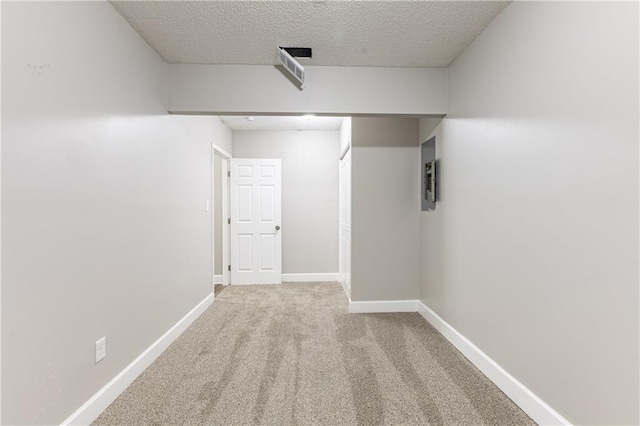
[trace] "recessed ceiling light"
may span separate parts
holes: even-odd
[[[252,122],[254,121],[254,118],[249,116],[245,118],[247,120],[245,121]]]
[[[304,118],[308,118],[306,119],[309,120],[314,117],[316,116],[313,114],[307,114],[303,115]]]

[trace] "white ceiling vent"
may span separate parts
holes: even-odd
[[[301,84],[300,89],[304,89],[305,78],[305,74],[304,67],[298,62],[283,48],[278,48],[277,56],[279,61],[290,74]]]

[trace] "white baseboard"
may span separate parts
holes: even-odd
[[[406,312],[417,312],[417,300],[395,300],[393,301],[349,301],[349,313],[383,313]]]
[[[329,282],[338,281],[339,275],[338,273],[305,273],[303,274],[282,274],[282,282],[318,282],[322,281]]]
[[[223,279],[222,275],[214,275],[214,284],[222,284],[223,282],[222,277]]]
[[[418,312],[468,359],[526,413],[537,423],[541,425],[570,425],[571,423],[552,408],[525,386],[511,375],[469,340],[420,301],[416,301]]]
[[[213,293],[209,295],[197,305],[162,336],[143,352],[116,376],[62,423],[62,425],[87,425],[91,423],[154,361],[161,355],[163,351],[181,335],[214,301]]]

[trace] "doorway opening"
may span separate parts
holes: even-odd
[[[351,193],[344,187],[350,174],[344,161],[350,146],[350,131],[344,130],[350,117],[299,116],[219,116],[232,132],[232,152],[222,155],[214,148],[214,219],[213,234],[215,283],[220,285],[214,290],[218,292],[226,285],[319,281],[342,282],[346,290],[349,286],[345,279],[349,263],[347,253],[348,212],[347,197]]]

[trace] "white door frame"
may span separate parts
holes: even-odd
[[[230,261],[229,245],[230,239],[230,224],[227,220],[230,218],[229,205],[229,182],[230,182],[228,174],[229,170],[229,162],[230,158],[222,159],[222,164],[220,178],[222,182],[221,198],[222,238],[222,285],[230,285],[230,272],[228,268]]]
[[[222,185],[221,201],[222,239],[222,285],[230,285],[228,266],[229,262],[229,255],[228,244],[230,240],[230,226],[227,219],[229,218],[228,193],[228,186],[229,182],[228,177],[229,161],[232,157],[230,153],[214,143],[212,143],[212,178],[211,199],[212,211],[211,215],[212,221],[212,260],[213,280],[215,285],[215,199],[214,195],[215,179],[221,179]],[[220,175],[216,177],[213,172],[214,168],[214,155],[217,154],[222,158],[222,165]]]

